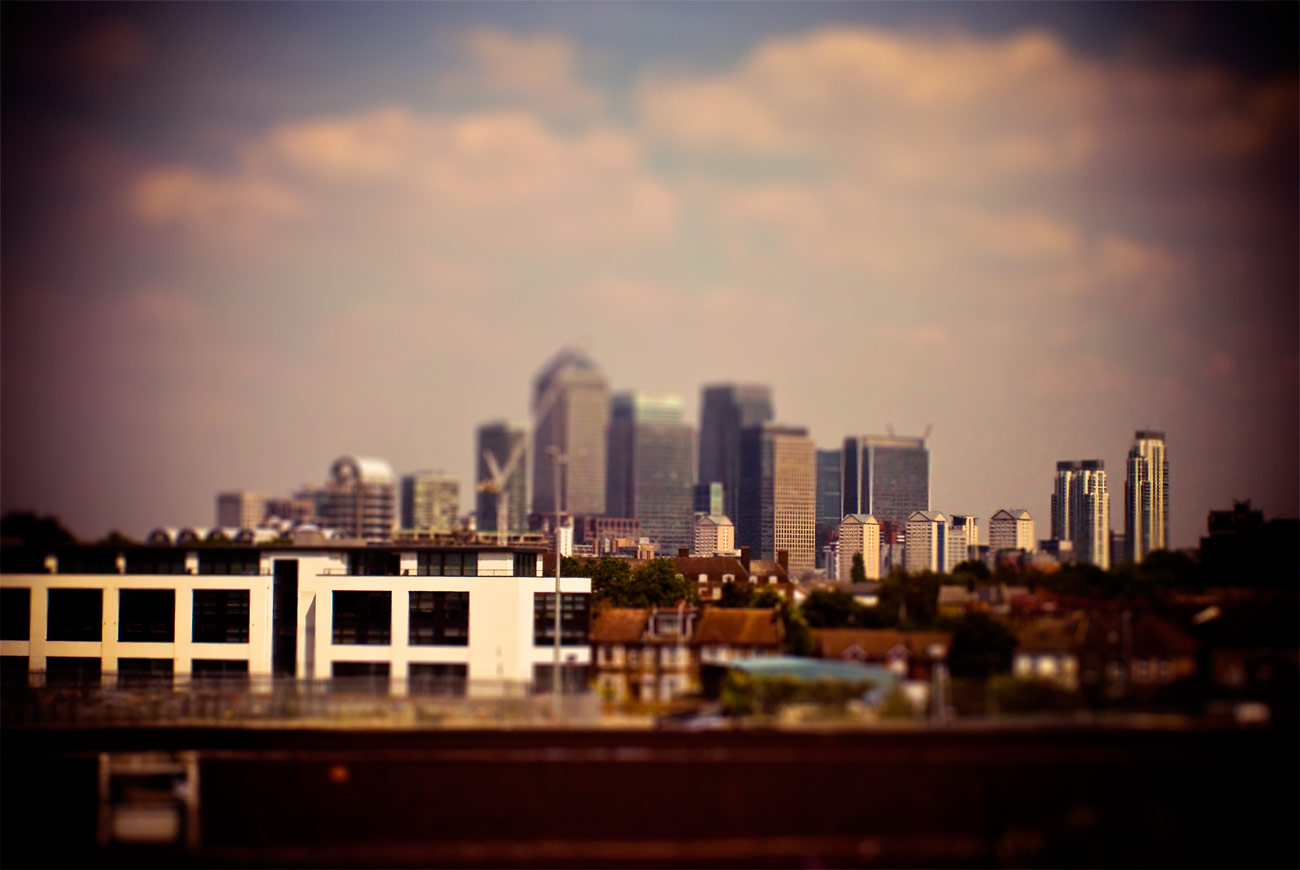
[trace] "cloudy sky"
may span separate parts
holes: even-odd
[[[932,507],[986,517],[1000,507],[1029,507],[1044,537],[1055,461],[1102,457],[1111,471],[1112,526],[1122,528],[1123,460],[1135,428],[1165,429],[1171,458],[1174,545],[1194,546],[1207,511],[1249,496],[1270,515],[1296,515],[1298,482],[1297,6],[1139,4],[428,4],[6,4],[3,9],[2,472],[2,508],[58,513],[81,536],[211,521],[216,490],[322,483],[332,459],[348,452],[387,458],[399,472],[439,467],[458,475],[470,501],[475,425],[499,417],[527,419],[531,376],[562,344],[583,343],[617,388],[681,393],[695,421],[701,384],[735,379],[771,383],[780,421],[806,425],[821,447],[858,432],[932,433]]]

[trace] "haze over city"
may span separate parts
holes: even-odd
[[[995,4],[45,5],[5,10],[2,384],[4,508],[54,513],[83,537],[210,521],[215,491],[245,487],[283,493],[322,480],[337,455],[384,456],[398,472],[440,467],[461,478],[463,507],[472,505],[475,426],[497,417],[527,420],[531,378],[562,345],[583,344],[616,389],[678,393],[697,425],[701,385],[732,380],[771,384],[778,421],[805,426],[822,448],[867,431],[919,434],[931,425],[931,505],[986,517],[1000,507],[1027,506],[1044,528],[1056,460],[1103,458],[1117,487],[1134,429],[1164,430],[1171,464],[1172,545],[1194,546],[1208,511],[1247,497],[1270,517],[1296,515],[1298,455],[1297,77],[1294,6]]]

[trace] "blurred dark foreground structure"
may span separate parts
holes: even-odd
[[[589,727],[476,730],[354,727],[10,726],[3,733],[1,862],[6,867],[415,867],[1023,867],[1297,867],[1298,753],[1294,728],[1202,728],[1155,717],[1132,717],[1109,725],[895,727],[853,730],[730,728],[693,733]]]

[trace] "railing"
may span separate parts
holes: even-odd
[[[567,686],[557,721],[549,679],[537,683],[503,680],[469,680],[452,676],[398,680],[375,675],[314,680],[238,676],[203,678],[179,676],[112,688],[82,685],[4,688],[0,695],[0,722],[6,727],[63,725],[94,726],[181,724],[207,725],[294,724],[350,724],[362,727],[505,727],[537,725],[591,725],[599,718],[599,699],[583,685],[580,693]]]

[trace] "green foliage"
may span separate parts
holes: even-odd
[[[953,678],[967,678],[986,679],[994,674],[1007,673],[1011,669],[1012,658],[1017,642],[1013,634],[1000,623],[983,613],[973,613],[954,623],[952,644],[949,656],[949,669]]]
[[[42,516],[30,511],[7,512],[0,520],[0,538],[8,540],[12,539],[24,545],[42,547],[55,547],[76,544],[76,539],[61,523],[59,519],[53,516]]]
[[[138,543],[117,530],[113,529],[98,544],[102,546],[132,546]]]
[[[972,580],[979,582],[987,581],[991,575],[989,568],[984,562],[976,560],[969,560],[960,563],[952,569],[953,579]]]
[[[674,562],[670,558],[660,557],[649,561],[638,568],[632,574],[633,588],[647,599],[648,605],[631,605],[635,606],[672,606],[683,600],[690,604],[698,603],[698,592],[695,584],[690,582],[677,572]]]
[[[851,581],[854,583],[865,583],[867,580],[865,569],[864,558],[862,553],[854,553],[851,570]]]
[[[735,582],[723,584],[720,598],[715,601],[711,602],[711,606],[722,608],[746,608],[751,606],[751,602],[754,598],[753,587],[747,583]]]
[[[568,576],[583,576],[592,578],[593,597],[605,601],[609,606],[636,608],[655,606],[670,607],[683,600],[690,604],[698,603],[698,593],[694,585],[677,573],[673,561],[666,558],[653,559],[632,572],[628,560],[608,556],[598,559],[562,559],[560,572]]]
[[[914,708],[904,692],[901,686],[896,684],[889,693],[881,704],[877,712],[881,718],[905,719],[913,718],[915,714]]]
[[[936,624],[938,591],[943,579],[941,575],[926,572],[918,575],[892,575],[882,583],[879,603],[868,619],[881,626],[905,629],[922,629],[932,627]]]
[[[731,716],[754,715],[774,715],[784,706],[800,703],[843,709],[849,701],[860,697],[875,685],[868,680],[850,682],[830,680],[805,681],[791,676],[755,676],[739,670],[733,669],[728,671],[721,688],[720,700],[724,713]]]
[[[747,606],[757,608],[766,608],[779,607],[787,604],[787,600],[776,587],[770,585],[757,588],[749,598],[749,602]]]
[[[1007,673],[990,678],[988,689],[999,712],[1012,713],[1060,713],[1074,711],[1081,706],[1081,695],[1049,681],[1017,679]]]
[[[801,610],[807,625],[816,628],[836,628],[857,626],[861,624],[862,614],[865,609],[847,590],[836,588],[819,588],[810,593],[804,601]]]

